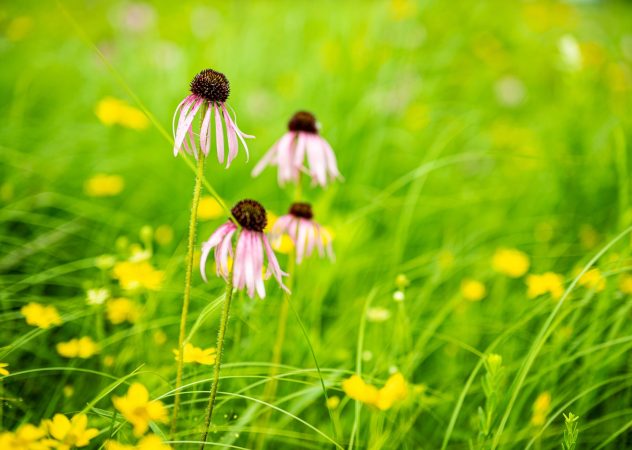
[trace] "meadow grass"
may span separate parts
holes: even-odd
[[[632,282],[629,142],[632,137],[632,11],[626,2],[380,1],[254,2],[60,2],[14,2],[0,5],[0,115],[0,365],[0,407],[0,434],[25,424],[84,412],[97,432],[86,448],[104,448],[107,439],[133,445],[139,438],[112,402],[137,381],[172,411],[190,209],[196,167],[193,157],[173,157],[170,121],[194,74],[209,66],[226,74],[231,84],[230,102],[242,130],[255,135],[248,163],[243,152],[227,171],[212,156],[205,163],[202,198],[217,196],[229,208],[241,198],[255,198],[278,217],[296,197],[294,187],[279,188],[273,167],[252,179],[251,168],[286,129],[287,121],[296,110],[314,111],[336,153],[344,181],[320,190],[304,182],[301,194],[334,235],[335,263],[314,256],[295,267],[279,364],[273,356],[284,296],[275,282],[268,282],[265,301],[234,292],[208,448],[526,449],[632,447],[632,377],[630,373]],[[168,422],[152,421],[150,431],[175,448],[198,448],[214,369],[211,365],[185,364],[178,427],[172,436]],[[203,282],[195,266],[185,340],[204,349],[215,346],[225,287],[220,277]],[[356,399],[344,382],[356,375],[379,389],[397,372],[406,379],[406,397],[384,410]],[[139,257],[163,274],[158,286],[129,288],[112,266]],[[87,302],[102,289],[133,302],[138,311],[120,324],[109,315],[111,300]],[[22,308],[31,303],[55,306],[61,322],[48,327],[28,325]],[[124,102],[132,122],[111,124],[95,111],[109,96]],[[88,357],[63,357],[57,345],[88,335],[99,350]],[[199,222],[195,249],[227,218],[221,206]],[[87,183],[98,173],[122,177],[105,182],[115,193],[95,196]],[[528,259],[528,268],[509,256],[505,271],[493,262],[499,249],[517,249]],[[540,295],[532,292],[538,274],[560,274]],[[291,253],[279,252],[281,267],[288,268]]]

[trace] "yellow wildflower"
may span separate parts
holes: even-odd
[[[327,406],[330,410],[334,410],[339,406],[340,402],[340,397],[336,396],[329,396],[327,400]]]
[[[113,270],[113,274],[114,278],[118,279],[122,288],[128,290],[132,290],[140,288],[144,288],[148,290],[156,291],[160,289],[164,278],[164,272],[155,269],[149,262],[145,261],[131,262],[125,261],[116,263]]]
[[[73,396],[75,391],[73,386],[71,385],[65,385],[63,389],[63,393],[66,398],[69,398]]]
[[[193,362],[204,365],[211,365],[215,363],[216,353],[216,349],[212,348],[202,349],[202,348],[193,346],[191,343],[186,343],[184,347],[183,360],[184,363],[193,363]],[[173,350],[175,357],[176,361],[179,360],[179,351],[176,349]]]
[[[213,197],[209,196],[205,196],[200,199],[198,209],[198,219],[203,220],[209,220],[216,219],[225,215],[224,210],[218,201]]]
[[[134,433],[137,437],[143,435],[149,427],[149,421],[159,421],[164,423],[168,422],[167,411],[162,402],[156,400],[152,401],[149,400],[149,393],[145,386],[139,383],[133,383],[130,387],[126,395],[122,397],[113,397],[113,403],[126,420],[132,424],[134,428]]]
[[[70,341],[58,343],[56,347],[58,353],[62,356],[68,358],[78,358],[87,359],[99,352],[99,346],[89,336],[85,336],[78,339],[71,339]]]
[[[463,298],[469,301],[479,301],[483,299],[486,295],[487,291],[485,285],[481,282],[477,280],[471,279],[464,279],[461,283],[461,294]]]
[[[88,446],[91,439],[98,435],[99,431],[95,428],[87,428],[88,422],[88,417],[84,414],[78,414],[74,416],[69,420],[64,414],[56,414],[52,420],[44,420],[43,424],[53,438],[57,440],[56,447],[59,450],[69,450],[74,447],[80,448]]]
[[[385,384],[378,392],[378,398],[375,404],[379,410],[388,410],[396,403],[405,399],[408,394],[408,389],[406,381],[401,373],[397,372],[389,377],[389,378]]]
[[[163,443],[159,437],[155,435],[147,435],[140,440],[136,445],[128,445],[119,443],[115,441],[110,440],[106,441],[105,448],[107,450],[171,450],[172,448],[170,445]]]
[[[403,290],[410,285],[410,281],[408,277],[404,274],[398,274],[395,279],[395,283],[399,290]]]
[[[131,129],[140,130],[146,129],[149,125],[149,121],[146,115],[140,110],[130,105],[122,100],[111,97],[106,97],[99,101],[95,109],[95,113],[101,122],[106,125],[111,126],[117,124]]]
[[[357,375],[353,375],[342,382],[342,387],[346,395],[353,399],[367,404],[374,405],[378,399],[378,389],[375,387],[363,381],[361,377]]]
[[[535,426],[542,426],[546,422],[546,418],[550,410],[551,404],[551,394],[546,391],[538,395],[533,405],[533,413],[531,421],[531,424]]]
[[[606,286],[606,279],[598,268],[594,268],[587,271],[578,281],[579,285],[586,287],[588,289],[600,292],[604,290]]]
[[[46,450],[56,443],[48,439],[45,439],[46,433],[42,428],[31,424],[23,424],[14,432],[0,432],[0,449],[5,450]]]
[[[564,290],[563,284],[564,280],[562,275],[551,272],[546,272],[542,274],[531,274],[526,278],[527,290],[527,296],[530,298],[535,298],[545,294],[550,293],[552,298],[557,300],[562,297]]]
[[[528,256],[524,253],[516,249],[500,248],[494,253],[492,260],[492,267],[497,272],[513,278],[518,278],[524,275],[528,270],[530,263]]]
[[[44,305],[37,303],[30,303],[21,308],[21,313],[26,319],[27,324],[41,328],[46,329],[56,325],[61,325],[62,321],[56,308],[51,305]]]
[[[288,235],[284,234],[279,237],[271,241],[272,248],[279,253],[285,254],[289,254],[292,250],[294,248],[294,244],[291,238]]]
[[[619,283],[619,289],[622,293],[627,294],[632,294],[632,275],[623,275],[620,280]]]
[[[84,185],[84,190],[87,195],[93,197],[106,197],[115,196],[121,193],[124,187],[124,180],[120,175],[97,174],[87,180]]]
[[[107,367],[111,367],[114,365],[115,361],[114,357],[111,355],[105,355],[103,359],[103,364]]]
[[[9,366],[9,364],[7,363],[0,363],[0,376],[8,376],[10,372],[5,368]]]
[[[406,398],[408,394],[408,386],[403,376],[399,373],[395,373],[390,377],[382,388],[378,390],[376,387],[365,382],[356,374],[342,382],[342,387],[345,393],[351,398],[376,407],[381,410],[385,410],[389,409],[396,403]]]
[[[108,320],[113,324],[120,324],[126,321],[130,323],[134,323],[140,315],[140,310],[136,304],[127,298],[116,298],[108,301],[106,305],[106,311]]]

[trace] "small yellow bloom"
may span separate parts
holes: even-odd
[[[98,174],[85,181],[84,190],[87,195],[93,197],[106,197],[115,196],[121,193],[124,187],[124,181],[122,177],[118,175]]]
[[[173,229],[170,225],[163,224],[156,228],[154,236],[157,243],[161,245],[167,245],[173,241],[174,233]]]
[[[89,336],[85,336],[78,339],[71,339],[70,341],[58,343],[56,347],[58,353],[62,356],[68,358],[78,358],[87,359],[99,352],[99,346]]]
[[[194,346],[190,343],[186,343],[184,347],[183,360],[184,363],[196,363],[204,365],[211,365],[215,363],[216,353],[216,348],[210,348],[204,349]],[[173,351],[177,362],[179,359],[179,351],[175,348]]]
[[[158,436],[154,435],[147,435],[140,440],[136,445],[128,445],[119,443],[115,441],[110,440],[106,441],[105,448],[107,450],[171,450],[172,448],[169,444],[164,444]]]
[[[45,439],[46,433],[42,428],[31,424],[23,424],[14,432],[0,432],[0,450],[47,450],[56,443],[48,439]]]
[[[95,113],[101,122],[107,126],[111,126],[117,124],[131,129],[140,130],[146,129],[149,125],[149,121],[146,115],[140,110],[130,105],[124,101],[111,97],[106,97],[99,101],[95,109]]]
[[[330,410],[334,410],[339,406],[340,402],[340,397],[336,396],[329,396],[327,402],[327,406]]]
[[[140,311],[137,305],[127,298],[116,298],[108,301],[106,305],[106,311],[108,320],[113,324],[120,324],[126,321],[130,323],[136,322],[140,315]]]
[[[395,280],[395,284],[399,290],[403,290],[409,286],[410,285],[410,281],[408,277],[404,274],[398,274]]]
[[[134,435],[141,436],[148,430],[150,421],[159,421],[165,423],[168,421],[167,411],[162,402],[156,400],[152,401],[149,400],[149,393],[145,386],[139,383],[133,383],[130,387],[126,395],[122,397],[113,397],[113,404],[126,420],[132,424],[134,428]]]
[[[272,248],[279,253],[285,254],[289,254],[292,250],[294,248],[294,244],[291,238],[288,235],[284,234],[279,237],[271,241]]]
[[[51,305],[44,305],[37,303],[30,303],[21,308],[21,313],[26,319],[27,324],[44,329],[48,329],[52,326],[61,325],[62,321],[56,308]]]
[[[348,379],[343,381],[342,386],[345,393],[351,398],[376,407],[381,410],[385,410],[389,409],[396,403],[406,398],[408,394],[408,386],[403,376],[399,373],[395,373],[390,377],[382,388],[378,390],[377,388],[363,381],[358,375],[354,375]]]
[[[7,376],[11,373],[5,368],[9,366],[9,364],[7,363],[0,363],[0,376]]]
[[[225,215],[224,210],[218,201],[213,197],[209,196],[205,196],[200,199],[198,209],[198,219],[203,220],[209,220],[216,219]]]
[[[542,274],[531,274],[526,278],[527,290],[527,294],[528,298],[534,298],[549,293],[553,299],[559,299],[562,297],[564,290],[564,279],[562,275],[551,272],[546,272]]]
[[[358,375],[353,375],[342,382],[342,387],[346,395],[353,399],[367,404],[374,405],[378,399],[378,389],[372,385],[368,384]]]
[[[533,405],[533,415],[531,420],[531,424],[535,426],[542,426],[545,422],[551,406],[551,395],[547,390],[538,395]]]
[[[619,283],[619,289],[622,293],[627,294],[632,294],[632,275],[623,275],[620,280]]]
[[[264,230],[265,233],[270,233],[270,232],[274,226],[274,225],[278,219],[278,217],[275,213],[268,211],[267,212],[267,222],[265,227]]]
[[[107,367],[111,367],[114,365],[115,361],[114,357],[111,355],[105,355],[103,359],[103,364]]]
[[[487,292],[485,285],[481,282],[477,280],[471,279],[464,279],[461,283],[461,294],[463,298],[469,301],[480,301],[486,296]]]
[[[516,249],[500,248],[494,253],[492,260],[492,267],[497,272],[513,278],[518,278],[524,275],[529,268],[530,262],[528,256],[524,253]]]
[[[56,448],[60,450],[68,450],[74,447],[80,448],[88,446],[91,440],[100,433],[96,428],[87,428],[88,422],[88,417],[84,414],[78,414],[74,416],[69,420],[64,414],[56,414],[52,420],[44,420],[43,424],[51,436],[58,441]]]
[[[600,292],[604,290],[606,286],[606,279],[598,268],[594,268],[587,271],[578,281],[579,285],[586,287],[588,289]]]
[[[390,376],[386,383],[378,392],[378,398],[375,404],[379,410],[388,410],[396,403],[406,399],[408,394],[408,386],[402,374],[398,372]]]
[[[71,385],[65,385],[63,389],[63,393],[66,398],[69,398],[73,396],[75,391],[74,392],[74,387]]]
[[[156,291],[161,288],[164,277],[164,272],[157,270],[147,261],[141,261],[135,262],[126,261],[116,263],[113,270],[114,279],[118,279],[122,288],[128,290],[132,290],[140,288],[144,288],[148,290]]]

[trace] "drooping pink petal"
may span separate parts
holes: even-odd
[[[249,230],[243,230],[240,239],[244,238],[245,244],[245,248],[243,256],[244,260],[244,276],[248,295],[251,299],[254,295],[255,289],[255,275],[254,244],[254,232]]]
[[[255,166],[251,173],[251,176],[256,177],[262,172],[264,168],[271,164],[276,163],[278,142],[277,142],[265,153],[263,157]]]
[[[206,109],[200,131],[200,141],[201,149],[205,156],[208,156],[209,152],[209,149],[211,141],[211,130],[210,125],[211,115],[212,111],[210,107]]]
[[[221,107],[223,114],[227,134],[229,151],[227,161],[227,169],[231,164],[236,157],[238,153],[238,146],[237,137],[234,126],[224,104],[221,104]]]
[[[303,219],[299,219],[304,222],[305,222],[306,226],[306,242],[307,246],[306,251],[306,256],[310,256],[313,252],[316,241],[315,228],[315,224],[311,221]]]
[[[184,105],[190,106],[188,105],[190,105],[192,101],[193,95],[189,95],[183,99],[178,105],[176,109],[172,118],[172,134],[175,140],[176,133],[175,124],[176,118],[178,115],[179,110],[181,112],[181,114],[178,121],[180,125],[180,123],[183,119],[184,114],[184,110],[181,111],[180,110]]]
[[[262,238],[268,262],[268,272],[272,274],[275,278],[283,290],[290,294],[291,294],[290,290],[283,284],[282,279],[283,276],[288,276],[288,274],[282,271],[279,266],[278,261],[274,252],[271,247],[267,237],[263,233]]]
[[[294,159],[293,164],[296,170],[299,171],[304,165],[305,154],[306,148],[306,139],[309,135],[303,132],[297,132],[297,137],[295,149],[293,159]],[[296,175],[298,176],[298,172]]]
[[[174,154],[176,154],[182,145],[182,141],[183,141],[189,129],[192,125],[194,119],[204,100],[205,99],[199,99],[194,101],[193,105],[190,111],[189,110],[184,119],[184,120],[179,123],[174,143]]]
[[[253,233],[253,246],[252,250],[253,254],[254,268],[255,288],[259,297],[263,300],[265,297],[265,289],[263,281],[263,265],[264,261],[263,246],[261,238],[262,233]]]
[[[341,179],[342,177],[338,169],[335,154],[329,143],[323,138],[319,137],[321,145],[324,151],[327,167],[329,174],[332,179]]]
[[[238,128],[236,121],[231,118],[224,103],[222,106],[226,123],[227,129],[229,128],[234,131],[236,135],[239,139],[243,145],[246,156],[246,161],[249,162],[249,150],[245,139],[254,139],[255,136],[244,133]]]
[[[190,127],[188,131],[188,137],[190,145],[192,148],[195,158],[198,159],[198,151],[197,146],[195,142],[195,138],[192,127]],[[186,139],[185,137],[185,141],[186,143]]]
[[[216,132],[216,147],[218,160],[221,165],[224,161],[224,135],[223,131],[221,115],[218,108],[217,103],[214,103],[215,120]]]
[[[298,219],[298,235],[295,243],[296,249],[296,261],[299,265],[302,261],[305,253],[307,229],[309,225],[305,223],[305,221]]]
[[[219,227],[202,246],[202,249],[200,261],[200,271],[203,278],[205,282],[207,281],[206,274],[206,262],[208,258],[210,251],[215,247],[221,243],[224,238],[228,235],[232,236],[237,227],[233,222],[229,221]]]
[[[313,225],[315,236],[315,241],[318,251],[320,257],[322,258],[324,255],[325,251],[324,247],[324,243],[325,239],[323,235],[324,231],[321,226],[314,222],[313,221]]]
[[[292,150],[294,143],[295,133],[287,132],[279,141],[277,155],[278,177],[278,181],[280,185],[284,185],[288,181],[292,181],[295,171],[294,172],[293,154]]]
[[[221,276],[225,279],[227,278],[230,272],[229,261],[228,256],[232,254],[232,237],[236,230],[234,229],[227,233],[222,241],[216,248],[216,262],[217,274]]]
[[[306,136],[307,141],[306,148],[310,171],[312,175],[314,184],[320,184],[321,186],[325,186],[327,181],[326,174],[326,167],[325,156],[323,150],[319,144],[317,137],[311,136]]]

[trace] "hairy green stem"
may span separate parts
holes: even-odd
[[[195,238],[196,234],[198,209],[201,192],[204,164],[204,155],[200,154],[198,161],[189,225],[189,230],[186,261],[185,283],[178,342],[178,352],[177,369],[174,404],[171,427],[171,436],[175,435],[177,424],[177,416],[179,411],[180,401],[180,390],[182,383],[183,368],[184,348],[184,342],[186,334],[186,324],[190,301],[191,293],[191,285],[194,255]]]
[[[204,448],[211,423],[218,388],[225,334],[229,317],[230,305],[233,293],[232,272],[231,268],[226,284],[226,289],[220,325],[218,333],[216,355],[213,378],[206,414],[204,428],[201,439],[200,449]]]

